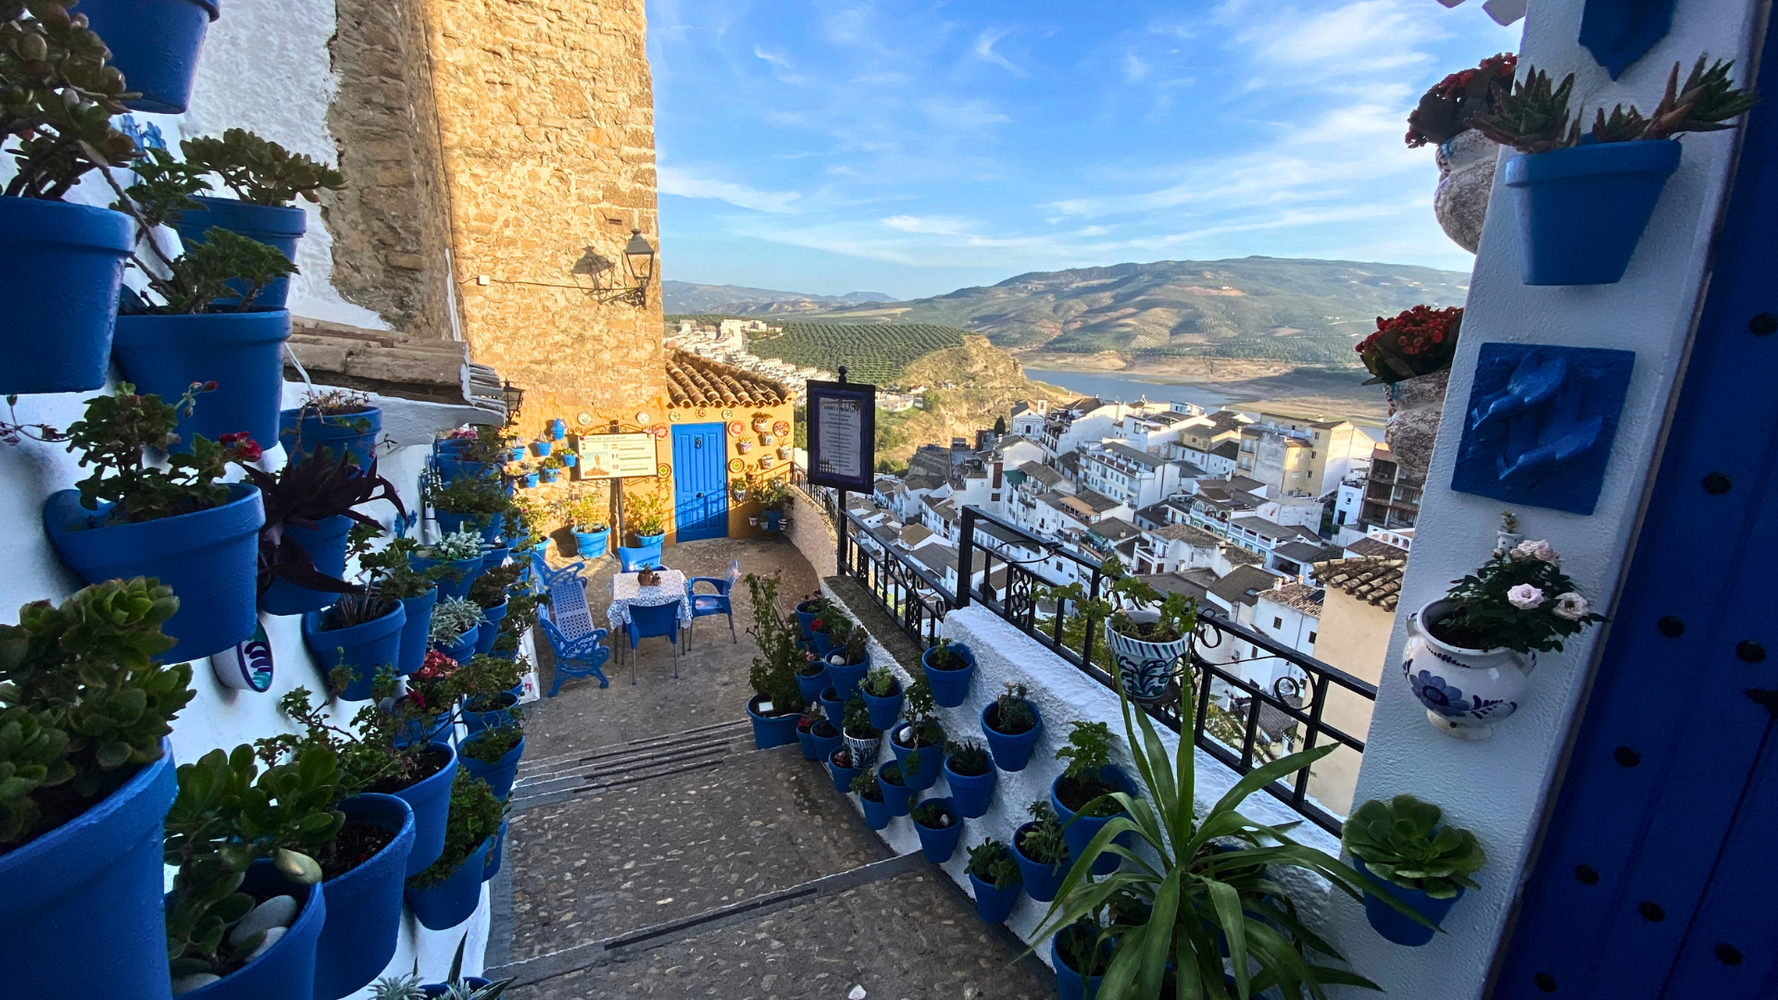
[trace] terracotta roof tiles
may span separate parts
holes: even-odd
[[[683,352],[675,352],[665,361],[671,405],[732,406],[771,406],[783,404],[789,396],[788,389],[779,383],[724,364]]]
[[[1363,557],[1334,560],[1314,564],[1314,577],[1328,588],[1336,589],[1388,611],[1397,610],[1402,574],[1406,562],[1404,558]]]

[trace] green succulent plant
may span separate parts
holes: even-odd
[[[132,383],[120,383],[115,393],[87,399],[84,417],[68,427],[68,452],[80,452],[79,466],[93,468],[93,473],[77,484],[82,506],[97,511],[101,502],[112,503],[107,516],[110,524],[144,522],[213,508],[227,501],[230,487],[221,481],[230,464],[244,464],[260,457],[260,447],[244,435],[225,435],[222,443],[194,435],[190,451],[169,453],[164,462],[151,462],[149,452],[166,452],[181,439],[175,432],[180,413],[189,415],[197,405],[196,396],[210,387],[194,383],[176,403],[168,404],[155,394],[137,394]]]
[[[1446,899],[1455,897],[1462,888],[1475,889],[1479,887],[1470,877],[1485,865],[1486,854],[1472,832],[1439,824],[1443,814],[1439,807],[1403,793],[1387,803],[1375,799],[1362,804],[1342,826],[1342,843],[1349,853],[1365,862],[1372,874],[1396,885],[1425,892],[1431,898]]]
[[[138,155],[135,140],[112,125],[112,118],[127,111],[123,102],[140,95],[128,91],[122,73],[109,64],[110,53],[99,36],[91,30],[84,15],[67,11],[68,5],[47,0],[0,0],[0,149],[14,158],[17,170],[0,193],[11,196],[59,201],[87,172],[108,165],[125,165]]]
[[[1022,875],[1016,861],[1007,845],[990,837],[982,843],[968,849],[968,860],[966,872],[1000,890],[1010,889],[1022,882]]]
[[[1755,106],[1759,97],[1750,91],[1735,87],[1729,78],[1734,62],[1710,62],[1707,53],[1699,57],[1682,85],[1679,77],[1681,63],[1674,63],[1662,98],[1647,117],[1636,108],[1617,105],[1608,116],[1602,107],[1596,109],[1590,139],[1604,143],[1667,139],[1680,133],[1718,131],[1735,127],[1730,121]],[[1496,83],[1493,111],[1475,116],[1470,123],[1488,138],[1530,154],[1579,145],[1582,141],[1582,113],[1572,113],[1569,104],[1575,81],[1573,73],[1553,87],[1547,73],[1531,69],[1510,91]]]
[[[338,171],[306,155],[292,153],[280,145],[241,128],[229,128],[219,137],[197,137],[182,141],[181,149],[188,164],[200,174],[217,174],[241,201],[264,206],[289,206],[299,197],[312,203],[318,202],[320,190],[338,190],[344,187],[344,179]]]

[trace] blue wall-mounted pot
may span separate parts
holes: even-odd
[[[337,695],[341,700],[358,701],[370,698],[376,675],[384,665],[393,671],[399,658],[403,628],[406,620],[405,607],[398,601],[391,601],[393,607],[377,619],[346,628],[328,627],[337,619],[334,609],[308,612],[303,616],[302,629],[305,643],[317,659],[319,668],[330,680],[333,669],[342,665],[356,674]]]
[[[278,940],[257,958],[215,982],[180,995],[182,1000],[313,1000],[317,945],[327,918],[327,904],[323,883],[306,886],[288,881],[268,860],[257,861],[249,868],[240,890],[261,899],[280,894],[294,896],[301,907],[295,920]]]
[[[443,882],[427,888],[407,887],[404,894],[409,906],[422,926],[432,930],[444,930],[459,926],[473,915],[479,903],[488,853],[495,841],[491,836],[472,851],[464,861],[454,868]]]
[[[382,426],[382,411],[373,405],[355,413],[325,414],[294,408],[280,411],[280,441],[284,446],[293,465],[319,454],[348,455],[348,462],[367,469],[375,456],[376,440]]]
[[[402,630],[400,646],[396,669],[398,674],[405,676],[412,673],[423,665],[429,642],[429,636],[432,613],[438,599],[438,590],[434,588],[419,596],[399,599],[407,615]]]
[[[8,289],[0,320],[0,395],[88,391],[102,388],[106,382],[124,263],[133,244],[134,225],[127,215],[104,208],[29,198],[0,196],[0,289]]]
[[[316,521],[316,529],[287,523],[282,530],[284,537],[306,551],[317,572],[339,579],[344,577],[346,560],[347,534],[353,523],[351,518],[341,515]],[[302,614],[324,608],[338,599],[339,593],[309,589],[281,578],[274,578],[266,591],[259,598],[259,608],[269,614],[282,616]]]
[[[460,766],[489,785],[496,797],[504,800],[510,793],[516,777],[516,769],[522,758],[525,746],[523,736],[517,745],[505,754],[496,762],[490,763],[481,761],[471,756],[459,754]],[[483,737],[479,734],[470,737],[464,741],[464,747]]]
[[[228,198],[193,196],[200,209],[182,212],[172,226],[186,245],[203,243],[208,228],[220,228],[279,250],[288,261],[295,262],[298,242],[306,231],[307,213],[302,207],[263,206]],[[271,281],[254,298],[250,307],[260,309],[283,309],[287,301],[289,277]],[[247,290],[241,282],[232,281],[228,284],[237,292],[237,297],[218,299],[217,306],[231,307],[239,304],[239,296]]]
[[[406,863],[416,834],[412,810],[404,800],[392,795],[366,793],[340,802],[346,822],[374,826],[394,834],[394,838],[364,862],[322,883],[329,906],[316,950],[313,1000],[333,1000],[350,995],[376,979],[394,956],[399,937]]]
[[[441,749],[449,754],[448,762],[437,772],[405,788],[389,792],[408,803],[414,814],[415,840],[404,871],[404,877],[418,873],[436,862],[442,853],[447,822],[451,787],[460,761],[455,750],[447,738],[431,741],[430,746]]]
[[[1680,162],[1682,147],[1675,139],[1587,144],[1547,152],[1516,156],[1505,163],[1504,184],[1512,191],[1521,235],[1522,282],[1534,285],[1578,285],[1616,283],[1623,277],[1667,181]]]
[[[187,111],[201,51],[209,24],[219,18],[220,10],[217,0],[82,0],[76,13],[86,15],[91,26],[112,52],[111,63],[124,74],[128,88],[142,95],[126,105],[134,110],[160,114],[179,114]]]
[[[217,382],[217,389],[199,395],[192,413],[179,419],[178,432],[183,440],[178,450],[189,450],[193,434],[217,441],[224,434],[246,431],[258,445],[269,448],[278,441],[283,383],[283,348],[290,332],[290,314],[283,310],[187,315],[129,314],[118,316],[112,354],[123,374],[142,393],[158,394],[165,402],[177,401],[192,383]]]

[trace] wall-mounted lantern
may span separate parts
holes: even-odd
[[[647,291],[654,274],[656,253],[654,246],[640,234],[640,229],[632,229],[632,235],[624,250],[625,262],[635,286],[626,293],[626,300],[639,307],[645,306],[647,302]]]

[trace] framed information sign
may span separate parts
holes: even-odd
[[[652,477],[657,474],[656,439],[649,433],[624,433],[620,434],[580,435],[578,449],[580,477],[584,479],[607,479],[633,477]]]
[[[876,405],[876,387],[869,384],[809,381],[806,386],[807,403],[809,482],[841,490],[868,492],[873,488],[875,458],[874,451]]]

